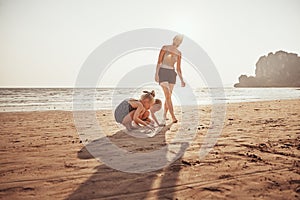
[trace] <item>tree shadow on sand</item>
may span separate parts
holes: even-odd
[[[173,199],[174,197],[175,188],[179,173],[182,167],[181,163],[178,159],[177,161],[168,166],[163,169],[142,173],[129,173],[116,170],[102,164],[96,167],[96,172],[86,181],[79,186],[67,199],[144,199],[148,198],[167,199]],[[120,148],[124,149],[131,152],[141,152],[145,153],[157,150],[166,146],[166,133],[173,124],[169,124],[162,129],[158,134],[153,137],[147,138],[136,138],[129,135],[122,131],[118,131],[113,135],[109,137],[109,140]],[[78,158],[83,159],[95,159],[88,151],[90,145],[102,139],[100,138],[88,144],[78,152]],[[188,146],[184,144],[180,146],[179,152],[185,151]],[[165,161],[169,155],[160,155],[160,157],[165,157]]]

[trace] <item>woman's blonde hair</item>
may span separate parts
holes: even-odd
[[[154,99],[155,95],[155,91],[153,89],[151,92],[147,91],[144,91],[142,92],[146,94],[141,95],[141,100],[149,99],[150,102],[154,102],[155,100]]]
[[[180,45],[182,43],[183,39],[183,35],[181,34],[176,35],[173,39],[173,43],[177,44],[175,45]]]

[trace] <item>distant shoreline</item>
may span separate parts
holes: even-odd
[[[128,97],[139,98],[141,91],[145,88],[128,88],[130,89],[120,88],[106,89],[102,88],[98,89],[76,89],[62,88],[58,89],[48,88],[47,89],[41,88],[35,89],[27,88],[25,89],[21,88],[19,89],[0,89],[0,112],[28,111],[51,110],[61,110],[72,111],[74,107],[77,110],[89,110],[93,109],[98,110],[112,109],[120,102]],[[295,87],[291,88],[268,87],[268,88],[261,87],[257,88],[246,87],[238,88],[228,87],[226,88],[198,88],[191,90],[193,91],[186,92],[185,88],[175,88],[174,95],[174,106],[180,106],[209,105],[213,103],[231,103],[244,102],[263,101],[283,99],[296,99],[300,98],[300,88]],[[164,100],[162,89],[156,89],[158,99]]]
[[[113,111],[113,109],[109,109],[103,108],[104,109],[86,110],[64,110],[60,109],[50,110],[32,110],[14,111],[0,111],[0,115],[2,113],[12,114],[13,113],[23,113],[40,112],[38,113],[47,112],[63,112],[67,113],[78,112],[89,112],[93,111],[96,112]],[[235,102],[227,102],[224,104],[229,105],[230,105],[254,103],[260,103],[258,102],[266,103],[270,102],[270,103],[274,102],[289,101],[295,101],[300,100],[300,96],[299,98],[284,99],[268,100],[257,100],[253,101]],[[180,106],[176,105],[173,107],[176,109],[180,109],[181,107],[188,108],[195,108],[208,107],[212,105],[213,104],[200,104],[198,105],[184,105]],[[217,102],[216,104],[218,104]]]

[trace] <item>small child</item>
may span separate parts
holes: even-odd
[[[143,115],[142,114],[141,119],[150,125],[154,126],[155,124],[155,123],[159,126],[164,126],[164,125],[159,123],[155,115],[155,112],[159,111],[162,107],[162,103],[160,99],[155,99],[154,104],[151,106],[149,110],[145,111]],[[152,119],[149,118],[150,114]]]
[[[152,105],[154,105],[155,101],[154,96],[155,98],[155,91],[153,90],[150,92],[146,91],[142,91],[146,94],[143,94],[139,100],[133,99],[127,99],[121,102],[116,108],[114,113],[115,119],[117,122],[122,124],[128,129],[126,130],[131,130],[135,128],[131,125],[133,120],[137,125],[142,125],[147,127],[153,130],[153,126],[150,125],[148,117],[149,117],[149,113],[147,114],[146,110],[149,110]],[[156,110],[157,108],[152,111],[152,112]]]

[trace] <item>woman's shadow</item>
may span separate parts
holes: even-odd
[[[173,199],[178,174],[182,166],[180,161],[178,159],[177,161],[168,166],[163,169],[144,173],[129,173],[116,170],[109,167],[104,164],[102,164],[96,167],[97,172],[96,172],[86,181],[79,186],[67,199],[101,199],[99,198],[108,199],[143,199],[156,197],[158,199]],[[166,146],[166,134],[173,124],[170,124],[161,129],[159,133],[153,137],[147,138],[136,138],[126,134],[124,131],[119,131],[109,137],[109,140],[120,148],[125,149],[131,152],[142,152],[144,153],[154,151],[162,148]],[[103,138],[100,138],[88,144],[78,152],[78,158],[83,159],[94,159],[94,157],[88,152],[89,146]],[[187,147],[186,142],[180,146],[179,152],[183,152]],[[167,160],[168,155],[159,155],[161,156]]]

